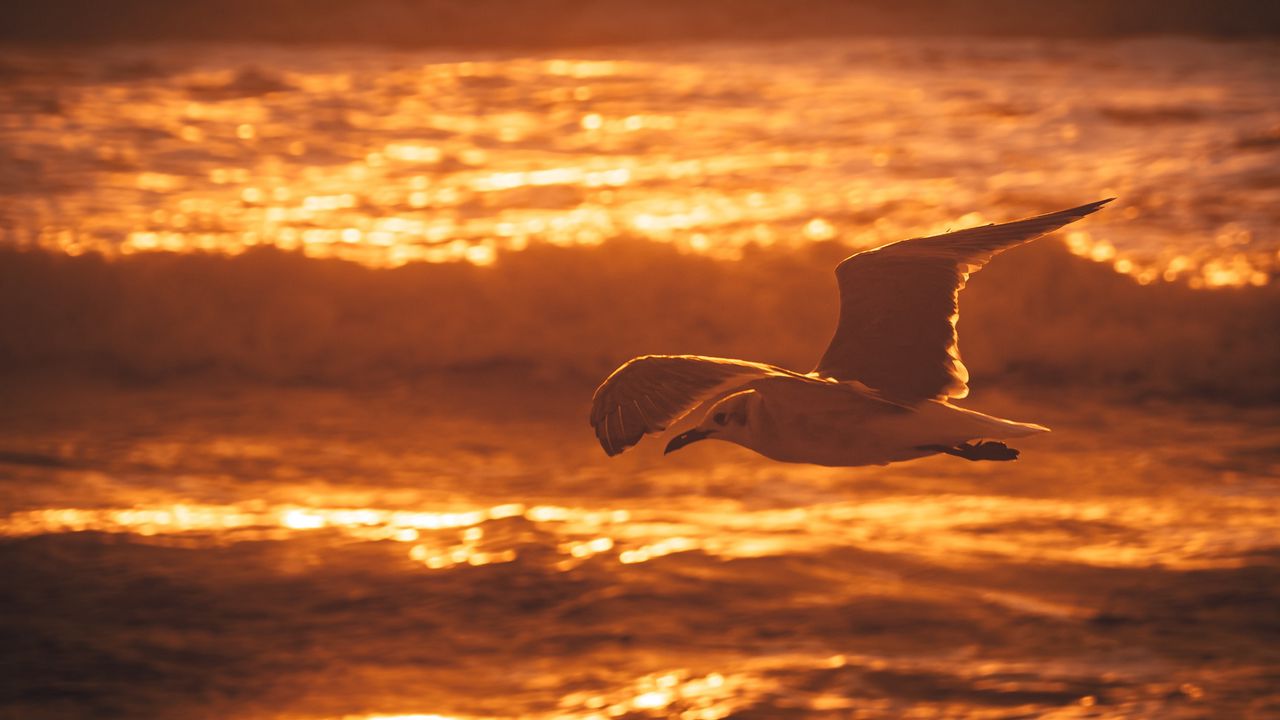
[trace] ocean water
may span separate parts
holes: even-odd
[[[1059,41],[935,38],[651,47],[530,54],[289,47],[179,46],[64,51],[5,51],[0,66],[0,226],[8,243],[80,252],[134,253],[154,250],[239,252],[266,244],[379,265],[460,259],[487,265],[500,253],[540,244],[593,245],[623,237],[652,239],[718,257],[739,257],[746,247],[835,239],[855,248],[1119,196],[1114,208],[1067,237],[1073,249],[1148,283],[1163,278],[1211,286],[1265,284],[1276,267],[1280,144],[1280,51],[1269,41],[1231,43],[1186,39]]]
[[[1074,42],[905,39],[665,46],[531,54],[215,46],[0,52],[0,718],[245,718],[249,720],[479,720],[483,718],[1268,718],[1280,716],[1280,297],[1276,288],[1280,87],[1275,44],[1172,39]],[[974,378],[965,406],[1055,429],[1023,443],[1018,463],[971,463],[945,456],[885,467],[838,469],[776,464],[724,443],[701,443],[664,458],[656,440],[609,460],[585,421],[594,384],[631,355],[661,351],[745,357],[808,370],[835,324],[834,264],[856,247],[1047,211],[1115,194],[1117,202],[1064,232],[997,258],[962,295],[961,350]]]
[[[579,386],[522,383],[500,375],[469,373],[402,390],[352,391],[206,384],[123,389],[75,383],[5,390],[0,420],[3,431],[0,622],[6,670],[0,712],[12,718],[450,718],[1177,718],[1274,717],[1280,710],[1277,540],[1280,416],[1276,410],[1156,402],[1120,408],[1105,399],[983,393],[969,405],[1054,427],[1054,434],[1025,442],[1017,463],[974,464],[946,456],[882,468],[832,469],[772,463],[728,444],[704,443],[664,458],[653,440],[611,461],[592,443]]]

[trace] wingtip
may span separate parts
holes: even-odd
[[[1048,216],[1070,217],[1078,219],[1093,213],[1101,209],[1116,199],[1115,197],[1110,197],[1056,213],[1049,213]]]

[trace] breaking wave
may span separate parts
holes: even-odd
[[[441,371],[502,366],[526,368],[532,378],[597,378],[634,354],[693,353],[749,358],[807,370],[821,353],[836,321],[836,289],[831,267],[848,251],[834,242],[798,249],[753,249],[736,263],[682,253],[667,244],[623,240],[600,247],[536,247],[500,255],[492,266],[420,263],[387,270],[263,248],[237,256],[153,253],[108,260],[92,254],[75,257],[34,250],[0,249],[0,369],[12,373],[53,370],[146,381],[208,375],[275,383],[342,385],[409,381]],[[1045,241],[1010,252],[973,278],[962,297],[961,348],[977,388],[1008,379],[1058,387],[1108,387],[1139,395],[1209,394],[1243,402],[1280,400],[1280,304],[1275,286],[1196,290],[1170,282],[1143,286],[1105,266],[1073,255],[1060,243]]]

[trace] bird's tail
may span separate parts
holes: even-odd
[[[1013,421],[985,414],[980,412],[948,404],[951,408],[964,414],[973,426],[974,437],[1003,439],[1025,437],[1038,434],[1050,432],[1049,428],[1038,424]]]

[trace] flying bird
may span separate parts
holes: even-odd
[[[590,421],[605,452],[612,457],[703,407],[707,408],[698,425],[670,439],[665,454],[704,439],[728,440],[777,461],[834,466],[880,465],[942,453],[971,460],[1009,461],[1020,453],[998,440],[1023,437],[1049,431],[1041,425],[1007,420],[957,406],[951,401],[966,397],[968,376],[957,347],[958,295],[969,277],[998,253],[1033,240],[1096,211],[1115,198],[1109,199],[1022,220],[895,242],[849,256],[835,268],[840,292],[839,320],[834,336],[813,372],[802,373],[762,363],[697,355],[648,355],[631,359],[609,375],[594,393]]]

